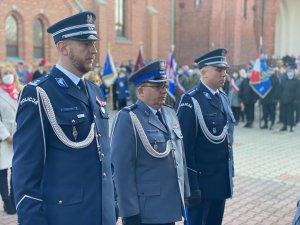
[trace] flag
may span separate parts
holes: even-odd
[[[140,68],[144,66],[144,63],[142,55],[142,47],[140,47],[138,54],[137,60],[136,63],[134,70],[135,71],[139,70]]]
[[[230,84],[231,88],[233,89],[235,93],[238,93],[239,91],[239,89],[235,82],[236,81],[232,78],[231,77]]]
[[[269,79],[269,75],[267,72],[268,70],[265,56],[263,54],[262,49],[260,49],[260,55],[258,59],[256,59],[255,63],[250,75],[250,85],[254,91],[258,94],[260,98],[265,98],[272,88],[272,87],[271,83]]]
[[[105,61],[101,75],[103,81],[106,86],[107,87],[111,87],[117,78],[118,77],[116,69],[111,55],[109,49],[106,55]]]
[[[166,71],[168,83],[169,88],[168,89],[168,93],[171,98],[175,101],[176,100],[175,95],[175,72],[173,55],[172,51],[169,55],[169,59],[168,59]]]

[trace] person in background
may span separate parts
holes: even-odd
[[[279,93],[280,99],[279,99],[282,110],[282,119],[283,127],[279,130],[282,131],[286,131],[288,126],[290,127],[289,131],[293,133],[294,119],[294,109],[296,98],[297,89],[298,81],[295,77],[295,71],[293,67],[289,67],[287,73],[287,78],[283,80],[282,80],[281,84],[279,88]]]
[[[89,80],[99,87],[100,87],[103,94],[105,98],[106,101],[109,95],[109,90],[104,83],[99,75],[97,74],[100,74],[94,71],[90,71],[84,75],[87,80]]]
[[[42,59],[41,59],[38,65],[38,69],[33,73],[32,80],[33,80],[46,76],[47,73],[46,72],[44,68],[44,67],[46,63],[46,59],[44,58]]]
[[[189,188],[181,132],[178,120],[174,109],[168,106],[164,105],[168,89],[166,71],[166,62],[162,60],[157,60],[141,68],[132,74],[129,79],[133,82],[136,87],[138,101],[130,106],[123,108],[118,114],[114,122],[111,138],[112,158],[117,195],[117,199],[122,219],[123,225],[175,225],[175,221],[180,221],[185,216],[184,207],[184,197],[189,197]]]
[[[121,67],[118,72],[118,77],[116,81],[116,91],[118,102],[118,109],[120,110],[127,105],[128,93],[129,95],[128,86],[128,79],[126,75],[126,68],[122,67]]]
[[[24,68],[24,62],[23,60],[19,60],[16,64],[16,71],[18,75],[19,81],[22,85],[25,85],[27,81],[26,71],[25,73]]]
[[[246,124],[243,126],[246,128],[252,128],[255,116],[255,110],[254,105],[258,98],[257,94],[254,92],[250,85],[250,78],[251,74],[250,69],[247,73],[247,77],[243,79],[242,83],[241,84],[239,92],[239,96],[241,101],[242,109],[244,109],[244,110],[246,117]]]
[[[280,82],[279,78],[277,74],[277,70],[275,68],[271,67],[270,67],[268,72],[270,75],[269,79],[271,83],[272,87],[272,88],[265,98],[261,99],[262,106],[263,110],[263,115],[264,125],[260,128],[263,129],[268,129],[272,130],[275,122],[276,114],[276,108],[279,97],[279,88]],[[268,121],[270,121],[270,126],[268,126]]]
[[[242,82],[242,80],[237,72],[234,72],[232,76],[232,78],[230,78],[230,87],[228,95],[228,97],[231,107],[232,111],[236,121],[236,125],[239,123],[240,119],[241,108],[241,104],[238,93],[239,92],[239,88]]]
[[[14,67],[10,64],[7,63],[0,66],[0,142],[0,192],[3,202],[4,211],[8,214],[15,214],[16,212],[14,201],[13,187],[12,183],[12,179],[10,177],[10,189],[8,183],[8,170],[12,168],[13,147],[12,143],[13,139],[13,135],[15,131],[16,127],[15,117],[17,110],[17,101],[18,95],[22,88],[22,86],[18,80],[18,76],[16,72]]]
[[[199,57],[194,61],[199,65],[201,80],[197,86],[188,91],[176,102],[177,113],[183,135],[183,139],[187,165],[191,195],[187,200],[188,204],[188,225],[221,225],[222,223],[226,199],[232,197],[233,191],[233,178],[234,174],[233,165],[233,135],[235,120],[226,94],[219,89],[225,84],[226,74],[226,70],[229,66],[226,58],[227,50],[222,48],[214,50]]]

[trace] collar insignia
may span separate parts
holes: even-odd
[[[211,100],[212,99],[209,93],[205,92],[203,92],[204,95],[206,99]]]
[[[64,79],[62,78],[55,78],[56,81],[60,87],[64,88],[68,88],[68,86]]]

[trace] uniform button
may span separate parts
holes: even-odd
[[[101,157],[103,160],[104,156],[104,153],[101,153]]]
[[[107,176],[106,175],[105,171],[103,174],[103,177]]]
[[[59,200],[58,203],[59,204],[61,205],[63,202],[62,200]]]
[[[96,119],[96,115],[94,115],[95,120]]]

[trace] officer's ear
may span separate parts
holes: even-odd
[[[144,90],[142,85],[141,85],[139,86],[138,86],[136,90],[137,96],[142,97],[143,97],[144,93]]]
[[[62,54],[64,56],[68,56],[69,52],[69,45],[68,41],[60,41],[56,44],[57,46],[57,48],[60,54]]]
[[[204,67],[200,70],[200,76],[203,78],[207,78],[208,77],[207,73],[207,69],[208,68]]]

